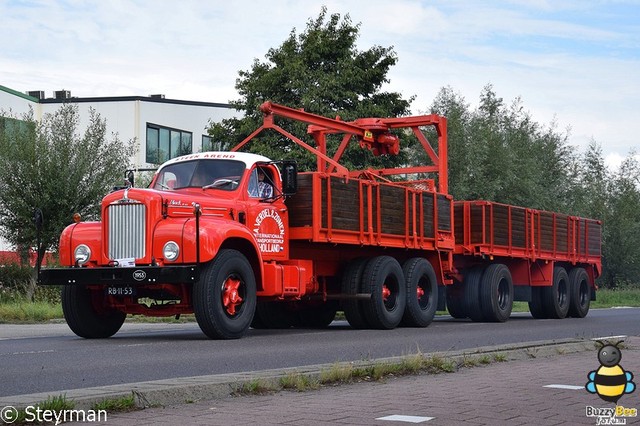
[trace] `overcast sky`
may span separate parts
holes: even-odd
[[[73,96],[83,97],[163,94],[172,99],[224,102],[239,98],[234,87],[239,70],[249,70],[254,59],[263,60],[268,48],[279,46],[295,27],[297,33],[303,32],[309,19],[316,18],[324,4],[330,13],[349,14],[354,23],[361,23],[359,49],[364,50],[374,45],[393,46],[400,61],[389,73],[390,83],[383,89],[400,92],[406,98],[417,96],[412,105],[413,113],[426,113],[440,87],[450,86],[475,107],[483,86],[492,84],[497,95],[509,103],[519,95],[536,122],[548,124],[555,120],[560,131],[570,128],[570,143],[582,150],[592,138],[601,144],[608,161],[614,164],[640,142],[640,0],[430,0],[255,0],[135,0],[86,1],[0,0],[0,84],[18,91],[44,90],[49,98],[54,90],[70,90]]]

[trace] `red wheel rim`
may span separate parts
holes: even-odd
[[[243,302],[243,298],[240,296],[239,291],[241,285],[241,281],[233,277],[229,277],[223,284],[222,293],[222,303],[227,314],[231,316],[236,316],[237,310]]]

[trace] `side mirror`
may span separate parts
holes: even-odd
[[[297,163],[293,161],[284,161],[282,164],[282,181],[283,187],[282,189],[283,195],[288,196],[294,195],[297,191]]]

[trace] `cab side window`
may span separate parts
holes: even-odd
[[[260,167],[257,167],[252,171],[249,182],[248,188],[249,196],[257,198],[272,198],[274,194],[273,184],[273,180],[271,177],[270,171]]]

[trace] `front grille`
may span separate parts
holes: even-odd
[[[144,204],[138,203],[128,203],[124,204],[113,204],[108,207],[108,257],[112,259],[141,258],[145,256],[146,227],[145,218],[146,208]]]

